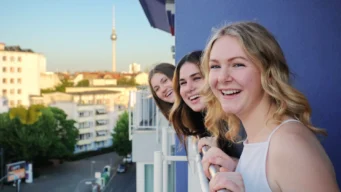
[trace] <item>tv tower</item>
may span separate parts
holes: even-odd
[[[113,15],[112,32],[111,36],[112,44],[112,71],[115,72],[116,72],[116,41],[117,37],[115,27],[115,6],[113,6]]]

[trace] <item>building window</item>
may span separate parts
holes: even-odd
[[[3,106],[7,106],[8,105],[8,101],[9,100],[5,99],[3,101]]]
[[[2,79],[3,84],[6,84],[7,83],[7,79],[5,78]]]
[[[15,90],[14,89],[10,89],[10,94],[14,94],[15,92]]]
[[[10,100],[10,106],[13,107],[14,105],[14,100]]]
[[[17,103],[17,105],[22,105],[22,101],[20,100],[18,100]]]
[[[11,56],[10,59],[11,62],[14,62],[15,59],[14,56]]]
[[[18,89],[17,92],[17,94],[21,94],[21,89]]]
[[[14,72],[14,67],[10,67],[10,72],[14,73],[12,72]]]
[[[3,61],[6,61],[7,59],[6,55],[5,57],[4,55],[2,58]]]
[[[14,83],[14,79],[12,77],[10,80],[11,85],[12,84]]]
[[[19,84],[21,84],[21,79],[19,77],[17,80],[18,85]]]
[[[88,117],[93,115],[93,112],[91,111],[81,111],[83,112],[79,112],[79,117]]]
[[[2,93],[4,96],[7,95],[7,91],[8,90],[4,89],[3,88]]]
[[[18,67],[17,72],[21,73],[20,72],[22,71],[21,68],[22,67]]]
[[[82,128],[90,128],[91,126],[91,122],[80,122],[79,125],[80,130]]]
[[[7,68],[5,67],[3,67],[2,71],[5,72],[7,71]]]
[[[91,139],[92,138],[92,134],[91,133],[87,133],[85,134],[80,134],[79,136],[79,140],[84,140]]]
[[[20,57],[18,57],[18,62],[21,62],[22,60],[22,58]]]
[[[108,124],[108,120],[103,119],[101,120],[97,120],[96,123],[97,126],[106,125]]]

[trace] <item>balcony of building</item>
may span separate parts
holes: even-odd
[[[130,139],[132,139],[132,156],[137,168],[137,192],[143,192],[152,190],[157,191],[173,191],[172,189],[175,185],[175,165],[177,161],[183,161],[189,167],[188,176],[188,191],[201,191],[202,188],[207,189],[207,180],[205,181],[204,175],[201,168],[200,170],[201,162],[200,157],[195,148],[196,144],[191,141],[187,144],[188,157],[184,156],[174,156],[176,148],[175,147],[175,136],[173,128],[158,109],[149,91],[147,90],[140,90],[130,93],[130,100],[129,107],[130,117],[129,121]]]
[[[77,145],[85,145],[90,144],[94,142],[94,139],[93,138],[90,138],[86,139],[78,140]]]
[[[95,127],[95,131],[105,131],[109,130],[108,127],[108,125],[98,125]]]
[[[82,129],[78,129],[79,133],[80,134],[93,133],[94,131],[94,129],[92,128],[80,128]]]
[[[78,121],[93,121],[94,117],[93,109],[78,109],[77,114],[78,112]],[[81,107],[84,108],[84,106]],[[88,105],[87,107],[89,107]]]
[[[95,137],[95,140],[93,141],[98,142],[105,141],[111,138],[109,137],[111,136],[105,135],[101,135],[103,136],[99,136]]]
[[[153,99],[149,90],[139,90],[130,92],[129,105],[129,136],[132,141],[132,154],[134,162],[153,162],[153,155],[154,151],[161,150],[161,131],[160,133],[161,127],[168,127],[168,123],[159,111]]]
[[[104,108],[98,108],[96,109],[95,110],[95,119],[97,120],[108,119],[109,117],[109,115],[106,109]]]

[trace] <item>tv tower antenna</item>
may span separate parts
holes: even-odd
[[[113,14],[112,23],[112,31],[111,35],[112,45],[112,71],[115,72],[116,72],[116,42],[117,36],[116,32],[115,19],[115,6],[113,6],[113,11],[112,9]]]

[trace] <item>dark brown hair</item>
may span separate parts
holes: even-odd
[[[202,51],[194,51],[185,55],[179,62],[176,67],[173,79],[173,87],[175,95],[175,101],[171,110],[169,117],[169,119],[172,124],[179,139],[182,144],[185,144],[186,138],[192,135],[201,137],[210,135],[205,128],[203,120],[205,115],[201,112],[195,112],[185,103],[180,94],[179,76],[181,67],[187,62],[195,64],[200,70],[200,62]]]
[[[161,63],[157,65],[152,69],[150,71],[148,77],[148,81],[151,92],[154,99],[157,105],[168,121],[169,119],[169,113],[173,103],[169,103],[162,100],[157,96],[151,84],[151,80],[153,76],[157,73],[159,73],[163,74],[169,78],[171,80],[173,79],[173,75],[175,70],[175,66],[171,64],[167,63]]]

